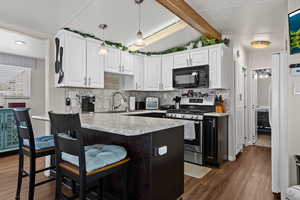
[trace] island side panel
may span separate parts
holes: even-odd
[[[156,200],[160,199],[169,200],[175,200],[183,194],[184,186],[184,154],[183,150],[184,140],[184,128],[181,126],[164,130],[131,137],[109,133],[86,129],[85,132],[89,145],[100,143],[105,144],[112,144],[124,146],[128,150],[128,155],[131,159],[128,172],[128,199],[133,200]],[[105,181],[105,190],[112,194],[121,194],[121,183],[122,177],[118,174],[108,177]],[[167,154],[160,156],[155,156],[155,149],[162,146],[167,146]]]
[[[165,130],[158,132],[152,133],[152,145],[154,152],[151,160],[151,164],[152,190],[151,195],[153,200],[163,199],[164,200],[175,200],[182,196],[184,192],[184,126],[174,128]],[[161,149],[161,153],[157,152],[160,147]]]

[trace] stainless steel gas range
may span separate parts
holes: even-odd
[[[194,122],[194,125],[191,127],[185,127],[185,152],[184,157],[185,161],[201,165],[203,164],[203,113],[214,112],[214,106],[215,102],[214,100],[215,96],[206,96],[204,97],[195,97],[197,98],[189,97],[181,98],[180,109],[176,109],[168,110],[166,116],[167,118],[187,120],[190,120]]]

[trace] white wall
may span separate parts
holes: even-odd
[[[268,78],[258,78],[257,81],[257,105],[260,107],[269,107],[269,90],[271,82],[271,78],[270,77]]]
[[[272,51],[265,49],[267,50],[253,50],[249,51],[249,61],[248,63],[250,68],[271,68],[272,62]]]
[[[292,185],[296,184],[296,173],[295,160],[293,156],[296,154],[300,154],[300,115],[299,117],[300,111],[300,96],[294,96],[293,93],[293,89],[295,84],[300,84],[300,77],[294,77],[290,75],[289,76],[289,83],[288,110],[288,143],[289,151],[290,163],[289,161],[290,167],[290,184]],[[298,0],[289,0],[288,3],[288,13],[300,8],[300,1]],[[296,63],[300,63],[300,54],[295,54],[297,55],[292,55],[288,56],[289,64]]]

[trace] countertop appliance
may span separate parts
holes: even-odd
[[[81,98],[81,102],[82,112],[95,112],[95,96],[82,96]]]
[[[173,69],[173,87],[176,88],[208,88],[209,86],[209,67],[208,65],[205,65],[201,66],[191,67],[179,68]]]
[[[159,107],[159,98],[157,97],[147,97],[146,100],[146,106],[145,104],[146,110],[157,110]]]
[[[185,161],[201,165],[203,164],[203,113],[214,112],[214,105],[215,103],[214,96],[208,96],[206,97],[183,97],[181,100],[180,109],[173,109],[167,110],[166,117],[174,119],[190,120],[194,122],[195,134],[194,138],[185,139],[184,144],[185,142],[185,147],[184,157]]]
[[[136,97],[134,96],[130,96],[129,99],[129,111],[135,111],[136,109]]]

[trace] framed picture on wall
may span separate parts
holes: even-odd
[[[290,54],[293,54],[300,53],[300,9],[297,10],[293,12],[288,15],[289,21],[289,27],[290,45]]]

